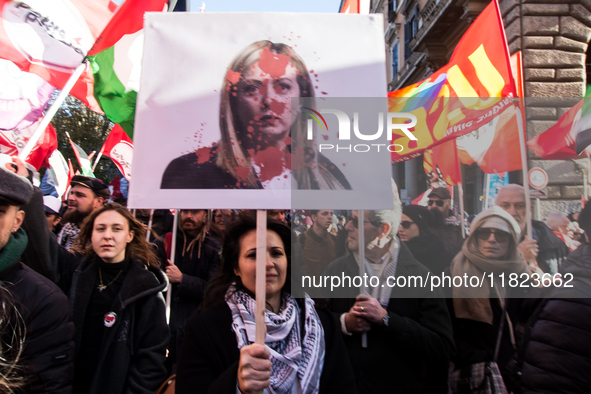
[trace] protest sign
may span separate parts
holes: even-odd
[[[129,206],[133,208],[188,208],[283,209],[293,207],[310,209],[326,207],[337,209],[387,209],[392,207],[390,152],[386,149],[362,152],[373,143],[387,143],[387,131],[368,142],[366,136],[376,134],[379,115],[385,122],[381,126],[387,127],[386,81],[383,42],[383,22],[380,15],[190,13],[147,14],[144,26],[145,42],[134,138],[133,182],[130,186]],[[382,103],[357,105],[349,100],[341,111],[350,119],[351,139],[343,142],[343,128],[330,100],[337,97],[350,99],[383,97]],[[354,111],[365,119],[376,118],[366,126],[363,119],[354,129]],[[367,115],[361,108],[373,108],[375,114]],[[364,127],[368,128],[361,133],[354,131]],[[337,142],[344,148],[337,151]]]

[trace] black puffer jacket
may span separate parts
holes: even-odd
[[[137,393],[153,394],[167,377],[164,365],[169,336],[165,315],[165,303],[161,292],[166,286],[166,280],[161,270],[154,267],[147,269],[143,263],[137,260],[130,262],[129,270],[123,281],[119,294],[115,300],[112,311],[116,314],[116,321],[103,338],[97,366],[89,394],[102,394]],[[75,341],[77,354],[81,341],[86,309],[93,291],[98,283],[98,273],[97,262],[93,259],[84,259],[78,265],[73,273],[69,295],[76,331]]]
[[[21,315],[26,328],[26,336],[20,363],[24,368],[24,374],[28,383],[23,389],[23,393],[31,394],[42,393],[70,393],[72,389],[73,361],[74,345],[73,340],[74,330],[67,298],[58,287],[47,279],[21,263],[17,263],[0,274],[0,281],[12,295],[16,308]]]
[[[521,382],[521,393],[591,393],[591,245],[583,244],[576,251],[572,252],[564,264],[562,269],[565,279],[569,279],[568,274],[572,274],[573,281],[567,283],[574,288],[562,288],[553,290],[549,298],[542,303],[536,319],[530,323],[529,341],[525,345],[525,349]]]
[[[416,260],[427,268],[434,274],[438,275],[442,273],[445,269],[449,267],[454,256],[446,250],[442,241],[435,234],[427,234],[425,235],[420,235],[405,242],[406,245]]]

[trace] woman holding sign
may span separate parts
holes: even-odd
[[[202,148],[174,160],[166,167],[161,184],[161,189],[291,189],[293,176],[298,189],[351,189],[349,183],[340,170],[323,155],[316,151],[315,141],[306,139],[306,118],[302,113],[301,104],[297,111],[292,111],[292,98],[305,97],[314,97],[314,89],[308,72],[302,60],[291,47],[284,44],[267,41],[258,41],[245,48],[232,62],[225,76],[222,87],[219,120],[221,135],[221,141],[213,147]]]
[[[250,219],[243,219],[233,225],[227,232],[222,252],[222,267],[219,275],[210,282],[204,302],[204,309],[199,311],[189,319],[177,370],[176,394],[193,393],[197,387],[204,393],[236,393],[237,389],[244,393],[250,393],[268,388],[272,393],[356,393],[356,386],[341,335],[340,325],[329,311],[315,307],[314,302],[306,295],[304,299],[295,299],[291,294],[290,268],[291,262],[291,232],[286,226],[274,221],[267,222],[266,294],[267,308],[264,312],[267,332],[265,346],[254,344],[255,322],[256,222]]]

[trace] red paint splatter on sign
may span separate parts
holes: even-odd
[[[259,63],[258,65],[261,70],[271,76],[271,78],[278,78],[282,76],[286,73],[286,68],[289,62],[288,56],[283,54],[274,54],[267,46],[261,53]]]

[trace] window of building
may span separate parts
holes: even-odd
[[[392,50],[392,76],[395,76],[398,72],[398,41],[396,41],[392,47],[391,52]]]

